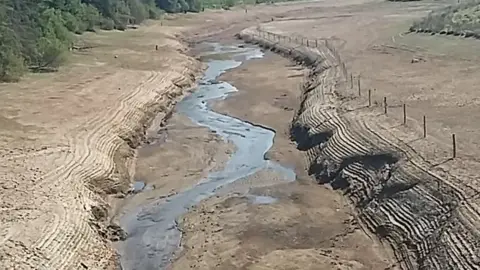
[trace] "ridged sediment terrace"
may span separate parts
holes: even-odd
[[[310,71],[303,84],[299,107],[291,124],[291,136],[297,143],[299,150],[304,151],[306,168],[316,181],[322,184],[330,184],[333,188],[341,191],[348,197],[355,208],[362,227],[381,241],[390,245],[396,258],[395,265],[403,269],[480,269],[480,259],[479,208],[476,199],[477,193],[453,177],[440,177],[430,170],[428,165],[414,150],[399,142],[397,138],[384,136],[378,121],[378,111],[370,110],[364,111],[348,110],[342,106],[342,91],[340,82],[345,81],[344,74],[341,69],[342,64],[331,50],[322,44],[314,48],[309,48],[289,42],[287,38],[270,39],[258,28],[250,28],[243,31],[237,36],[247,42],[252,42],[280,53],[310,67]]]

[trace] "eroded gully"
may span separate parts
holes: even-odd
[[[122,228],[127,232],[128,236],[118,247],[122,269],[129,270],[166,269],[180,245],[181,235],[177,221],[188,209],[204,199],[214,195],[216,190],[235,181],[243,178],[263,169],[273,169],[281,173],[286,181],[295,181],[295,173],[291,170],[271,161],[265,159],[265,154],[273,144],[275,134],[273,130],[212,111],[208,103],[212,101],[226,98],[229,94],[238,90],[227,82],[220,82],[216,80],[221,74],[230,69],[240,66],[242,62],[250,59],[264,57],[259,48],[230,46],[224,46],[217,44],[211,44],[213,49],[206,56],[229,55],[228,60],[206,60],[208,67],[196,90],[190,95],[177,104],[176,112],[188,116],[195,124],[206,127],[215,132],[225,140],[233,143],[236,149],[223,169],[219,171],[209,173],[208,177],[192,187],[165,200],[157,201],[142,206],[124,215],[120,221]],[[252,198],[257,203],[275,203],[275,198]]]

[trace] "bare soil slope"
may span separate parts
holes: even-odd
[[[163,22],[163,26],[156,22],[125,33],[105,32],[78,37],[87,45],[94,48],[73,52],[72,63],[53,74],[32,74],[17,84],[0,84],[0,185],[1,206],[0,217],[0,269],[70,269],[80,267],[99,269],[114,267],[115,256],[108,239],[115,233],[115,228],[109,226],[111,194],[123,193],[129,187],[136,153],[135,148],[139,143],[150,119],[158,113],[165,115],[182,96],[185,88],[191,85],[201,68],[196,60],[185,55],[187,48],[178,41],[182,32],[193,34],[224,31],[235,25],[252,25],[258,20],[270,20],[271,14],[286,12],[297,7],[286,6],[260,6],[247,15],[240,9],[227,12],[210,12],[173,16]]]
[[[166,113],[171,109],[175,100],[182,95],[184,88],[192,84],[199,67],[196,61],[182,54],[180,50],[186,48],[173,37],[174,29],[161,31],[155,25],[126,33],[102,33],[84,38],[97,48],[74,57],[82,59],[70,65],[56,75],[44,74],[32,75],[17,84],[5,84],[1,86],[1,168],[2,197],[0,255],[2,269],[70,269],[78,266],[82,263],[91,268],[99,269],[111,264],[113,253],[100,235],[108,233],[100,222],[107,218],[107,204],[105,195],[124,191],[129,185],[130,178],[129,171],[134,155],[133,148],[138,144],[148,117],[158,111]],[[161,51],[154,51],[155,43],[161,47]]]
[[[345,198],[329,189],[319,186],[307,176],[303,155],[290,140],[288,128],[295,111],[301,93],[299,86],[305,78],[307,70],[280,56],[268,52],[264,58],[247,61],[238,68],[229,71],[220,77],[240,90],[225,100],[215,102],[214,109],[219,112],[267,126],[276,130],[274,145],[267,154],[269,158],[295,170],[298,181],[286,183],[283,175],[272,169],[265,169],[219,190],[216,197],[205,200],[184,217],[181,225],[183,233],[182,245],[183,251],[173,265],[171,269],[253,269],[257,270],[324,269],[344,270],[349,269],[384,269],[390,265],[388,255],[384,250],[386,248],[367,237],[359,227]],[[255,196],[268,196],[259,198],[267,201],[262,203],[255,202]],[[275,201],[268,203],[268,197]]]
[[[245,38],[258,40],[269,39],[267,45],[287,52],[307,41],[299,37],[298,28],[318,29],[318,33],[309,34],[310,46],[306,54],[316,54],[325,60],[316,69],[305,86],[300,110],[294,120],[294,134],[299,144],[307,143],[306,155],[310,161],[310,171],[320,183],[328,183],[336,189],[342,190],[357,208],[363,225],[384,241],[389,242],[394,249],[398,267],[405,269],[478,269],[478,221],[477,184],[479,163],[474,130],[478,129],[477,122],[471,118],[476,112],[474,88],[476,71],[471,59],[476,57],[476,50],[468,40],[454,39],[398,34],[402,28],[437,4],[414,3],[416,4],[367,3],[363,5],[337,8],[332,6],[328,15],[336,11],[345,15],[332,18],[335,24],[315,24],[321,10],[309,15],[312,19],[291,17],[282,22],[274,22],[261,25],[260,29],[288,36],[279,38],[271,34],[265,35],[253,28],[242,33]],[[451,133],[461,134],[463,147],[458,147],[457,157],[452,157]],[[421,124],[422,115],[428,115],[428,137],[423,139]],[[402,103],[407,104],[408,112],[407,125],[402,125]],[[387,97],[387,115],[382,109],[382,97]],[[372,105],[368,106],[367,91],[372,90]],[[470,59],[458,48],[469,48]],[[358,74],[360,74],[362,91],[358,92]],[[310,144],[316,138],[322,138],[318,143]],[[356,76],[352,87],[350,75]],[[320,46],[312,45],[316,38]]]

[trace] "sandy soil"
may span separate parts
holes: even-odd
[[[147,121],[147,117],[156,111],[166,113],[173,105],[172,101],[180,97],[184,88],[191,84],[200,67],[195,60],[178,52],[187,48],[174,39],[175,28],[160,30],[157,24],[140,30],[123,33],[113,32],[85,35],[82,39],[96,47],[90,51],[74,53],[72,63],[55,74],[32,74],[17,84],[4,84],[0,86],[1,104],[1,173],[2,177],[0,227],[0,269],[70,269],[78,266],[82,263],[93,269],[100,269],[112,264],[114,257],[107,241],[100,235],[109,233],[101,222],[107,218],[107,195],[125,190],[129,186],[130,170],[135,154],[131,147],[138,145],[143,126]],[[155,43],[162,47],[162,52],[155,52]]]
[[[214,198],[208,199],[184,217],[182,227],[184,234],[182,242],[183,251],[171,269],[382,269],[388,266],[388,260],[382,246],[369,239],[358,226],[348,205],[343,197],[329,189],[317,186],[306,174],[303,155],[289,139],[288,127],[294,112],[293,107],[298,106],[299,85],[303,81],[305,70],[280,56],[268,52],[265,58],[247,61],[239,67],[222,75],[221,79],[229,82],[240,91],[223,101],[215,102],[214,110],[273,128],[277,131],[274,144],[268,156],[285,166],[294,168],[298,178],[296,182],[286,184],[283,176],[271,170],[263,170],[220,190]],[[251,199],[251,195],[270,196],[278,200],[272,204],[254,204]]]
[[[342,94],[358,96],[357,77],[361,77],[362,98],[354,100],[348,107],[356,109],[367,104],[368,89],[372,90],[372,102],[381,105],[385,96],[389,105],[389,113],[383,127],[413,148],[434,166],[442,170],[451,171],[455,170],[459,181],[472,182],[476,176],[472,173],[480,168],[480,160],[477,155],[480,150],[477,123],[474,119],[478,112],[476,89],[479,70],[475,60],[480,56],[477,42],[468,39],[412,34],[404,34],[413,20],[425,15],[431,10],[443,6],[449,2],[420,2],[399,4],[374,1],[360,5],[347,5],[339,7],[326,2],[323,7],[303,12],[263,25],[264,28],[280,33],[295,35],[299,34],[298,29],[313,29],[307,34],[302,34],[311,38],[331,38],[347,66],[347,70],[354,75],[354,90],[348,85]],[[457,137],[457,157],[454,161],[449,159],[452,155],[452,133]],[[427,120],[427,139],[423,140],[423,115]],[[403,103],[407,106],[407,126],[403,126]]]
[[[386,261],[390,253],[386,247],[379,248],[362,233],[357,233],[355,224],[343,228],[337,221],[352,215],[343,205],[325,204],[325,201],[342,202],[328,190],[314,190],[301,180],[295,184],[280,184],[270,172],[262,172],[226,189],[215,198],[206,201],[184,218],[184,252],[173,268],[216,269],[333,269],[324,253],[325,244],[335,246],[339,242],[348,241],[350,233],[355,236],[356,249],[329,250],[336,256],[336,262],[349,262],[338,269],[380,269],[392,266],[406,268],[428,261],[423,267],[453,269],[470,269],[476,264],[475,251],[476,212],[478,208],[475,199],[478,193],[475,189],[478,169],[477,124],[471,117],[478,115],[474,92],[478,77],[476,41],[465,39],[409,34],[404,34],[413,20],[425,15],[432,9],[444,6],[447,2],[390,3],[375,1],[323,1],[302,10],[296,10],[271,22],[260,24],[261,28],[279,34],[329,40],[335,47],[355,80],[351,88],[349,78],[343,78],[337,73],[323,76],[325,90],[339,95],[339,100],[322,101],[346,114],[335,128],[339,130],[336,138],[346,147],[355,148],[356,136],[381,145],[386,149],[396,149],[406,155],[406,160],[399,165],[402,169],[395,173],[392,179],[419,177],[419,187],[407,196],[417,196],[411,203],[429,204],[428,191],[437,194],[452,184],[457,191],[447,191],[458,194],[446,200],[458,200],[462,205],[454,219],[441,226],[437,245],[445,247],[445,253],[434,251],[424,257],[412,258],[410,262],[398,261],[389,265]],[[289,75],[296,72],[278,67],[286,64],[271,58],[251,61],[223,77],[245,92],[215,106],[217,110],[272,127],[279,131],[270,157],[285,164],[295,164],[298,172],[300,156],[282,135],[291,103],[285,100],[292,88]],[[320,216],[304,214],[312,218],[300,224],[293,222],[300,219],[295,213],[308,213],[309,203],[292,200],[292,193],[299,190],[302,197],[313,201],[319,211],[331,211],[336,208],[345,215],[330,215],[326,224]],[[304,235],[311,239],[323,235],[311,228],[317,225],[332,235],[338,233],[343,236],[341,241],[335,237],[297,246],[293,243]],[[271,205],[254,205],[246,194],[252,194],[273,196],[279,200]],[[399,225],[399,233],[409,234],[411,230],[422,231],[426,223],[421,218],[415,222]],[[462,138],[456,158],[451,160],[451,133]],[[460,257],[447,250],[472,251],[472,259],[461,259],[461,264],[450,263]],[[401,207],[395,206],[394,215],[388,222],[400,221],[406,215]],[[422,115],[427,115],[428,137],[422,138]],[[380,105],[386,95],[388,102],[388,116],[382,115]],[[402,104],[407,103],[407,126],[402,125]],[[428,247],[406,247],[407,251],[428,252]],[[372,108],[366,107],[368,88],[372,91]],[[361,78],[361,95],[358,99],[357,79]],[[449,242],[452,237],[459,237],[463,243]],[[306,223],[311,225],[310,230],[301,229]],[[277,226],[285,223],[292,231]],[[285,241],[275,233],[289,236]],[[400,237],[397,243],[401,246],[405,238]],[[323,117],[323,121],[329,121],[327,112]],[[273,230],[263,230],[259,223]],[[396,252],[405,254],[400,246]],[[271,66],[264,63],[269,61],[276,63]],[[312,29],[306,33],[298,29]],[[379,208],[392,206],[387,203]],[[437,265],[444,259],[445,265]],[[277,207],[283,210],[276,212]]]
[[[276,131],[275,143],[271,150],[267,153],[268,158],[282,163],[286,162],[289,166],[297,169],[297,173],[304,173],[304,167],[301,159],[298,159],[292,152],[295,147],[295,143],[291,142],[289,138],[289,121],[293,118],[294,110],[298,106],[300,92],[299,87],[306,73],[306,69],[290,61],[268,51],[266,58],[250,60],[231,72],[227,72],[219,78],[229,82],[240,90],[238,93],[234,94],[227,100],[218,102],[212,107],[217,111],[256,123],[270,127]],[[245,110],[246,106],[250,109]]]
[[[54,74],[30,74],[18,84],[0,84],[0,125],[1,188],[0,237],[0,269],[70,269],[80,267],[98,269],[113,267],[116,256],[110,246],[108,224],[112,199],[110,195],[118,195],[128,189],[134,173],[135,147],[139,145],[149,121],[158,113],[167,114],[177,100],[182,97],[185,88],[192,84],[201,67],[196,60],[184,54],[188,49],[179,41],[182,32],[203,33],[230,29],[234,25],[253,25],[257,20],[269,20],[272,14],[281,13],[298,8],[293,6],[259,6],[247,15],[240,9],[227,12],[207,12],[195,15],[178,15],[164,21],[163,26],[156,22],[148,23],[140,28],[122,33],[113,31],[87,34],[79,37],[79,42],[93,48],[73,53],[70,64]],[[212,139],[204,133],[200,137]],[[159,45],[159,50],[155,51],[155,45]]]
[[[371,3],[340,7],[333,5],[301,14],[293,14],[284,21],[262,24],[261,28],[277,33],[298,37],[298,28],[319,29],[308,35],[311,40],[318,38],[322,46],[307,51],[326,58],[324,72],[312,77],[312,81],[321,83],[305,94],[305,108],[301,111],[297,123],[311,129],[309,135],[329,134],[324,142],[308,150],[312,164],[316,166],[318,182],[326,181],[345,191],[362,214],[362,222],[384,240],[393,243],[400,267],[407,269],[478,269],[478,208],[476,183],[478,167],[477,146],[468,140],[476,135],[470,133],[476,129],[476,121],[462,122],[476,112],[475,97],[472,93],[476,69],[461,49],[473,46],[471,40],[404,34],[400,32],[416,18],[424,15],[432,8],[445,3]],[[451,133],[463,134],[466,146],[452,159]],[[342,67],[344,62],[357,79],[360,73],[363,91],[360,97],[356,85],[351,89],[349,76],[343,76]],[[378,162],[368,159],[382,153],[398,153],[392,166],[384,155],[379,161],[384,163],[382,170],[367,168]],[[320,24],[316,21],[326,8],[330,17],[334,12],[345,13]],[[428,114],[428,137],[422,139],[421,117]],[[405,101],[409,117],[406,126],[402,125],[402,106]],[[325,37],[341,56],[340,61],[331,50],[322,45]],[[384,114],[380,104],[386,95],[388,103],[388,114]],[[369,108],[366,97],[368,88],[372,89],[373,103]],[[467,52],[475,60],[477,50],[473,48]],[[245,35],[256,34],[258,40],[258,32],[252,28]],[[292,48],[299,44],[286,44],[283,38],[284,47]],[[452,87],[463,86],[452,95]],[[384,226],[389,228],[385,231],[377,231]],[[408,188],[394,189],[403,185]],[[381,174],[388,170],[388,175]],[[454,238],[460,241],[449,241]]]
[[[224,141],[206,128],[200,127],[193,123],[186,117],[175,113],[162,128],[154,124],[147,134],[148,143],[138,149],[134,179],[145,184],[144,190],[138,190],[136,196],[130,196],[125,200],[121,200],[117,207],[119,211],[117,217],[133,208],[147,203],[160,197],[170,196],[188,188],[205,178],[210,171],[216,171],[221,169],[235,148],[232,144]],[[154,126],[158,127],[154,133],[153,129]]]
[[[348,70],[356,76],[361,75],[362,89],[373,89],[373,97],[376,102],[387,96],[390,107],[388,117],[378,115],[381,108],[364,109],[366,122],[375,124],[378,133],[421,156],[436,174],[443,176],[459,188],[470,182],[475,187],[478,168],[478,126],[474,118],[478,111],[474,86],[478,84],[478,47],[474,41],[454,38],[402,34],[414,19],[424,15],[432,8],[443,6],[443,2],[389,3],[381,1],[341,0],[262,6],[250,9],[247,14],[241,9],[174,16],[162,24],[150,23],[135,31],[90,33],[79,38],[93,49],[73,53],[72,62],[56,74],[32,74],[17,84],[0,84],[0,163],[1,204],[0,221],[0,268],[9,269],[101,269],[114,267],[115,254],[110,245],[108,224],[113,195],[123,194],[133,179],[137,147],[149,122],[157,113],[166,114],[184,94],[200,70],[198,61],[186,55],[187,48],[179,40],[183,31],[191,42],[209,39],[230,40],[232,34],[245,28],[275,19],[261,27],[279,33],[331,39],[346,62]],[[386,266],[385,255],[360,232],[344,200],[332,192],[320,187],[314,189],[308,180],[299,183],[259,187],[251,193],[274,195],[280,201],[271,205],[253,205],[234,189],[225,191],[220,197],[203,202],[195,212],[185,216],[185,253],[173,267],[215,268],[290,269],[295,267],[295,254],[306,260],[305,268],[334,263],[341,269],[380,269]],[[293,85],[298,82],[300,71],[285,67],[286,61],[269,57],[270,63],[243,65],[235,75],[225,75],[245,91],[251,88],[241,82],[253,72],[257,79],[256,93],[237,96],[242,104],[252,104],[253,108],[247,115],[244,108],[219,104],[217,109],[271,126],[282,134],[286,127],[280,119],[290,120],[295,97]],[[195,174],[203,175],[209,167],[220,166],[228,153],[229,145],[214,146],[216,138],[203,129],[191,133],[192,138],[204,140],[199,150],[192,150],[188,137],[177,136],[164,144],[151,146],[151,150],[162,149],[176,158],[187,152],[195,157]],[[164,182],[155,177],[166,173],[163,168],[176,168],[167,164],[157,167],[150,165],[165,158],[144,151],[145,163],[139,163],[138,177],[159,187],[152,196],[184,188],[198,179],[185,169],[171,172]],[[271,158],[298,168],[304,165],[287,138],[280,136],[270,154]],[[171,132],[177,134],[191,127],[187,120],[173,117]],[[458,140],[458,158],[451,160],[450,133],[456,133]],[[271,174],[263,172],[247,180],[246,187],[256,187],[252,183],[272,178]],[[366,94],[365,90],[360,98],[344,104],[346,109],[364,107]],[[421,139],[421,118],[425,114],[428,120],[428,139]],[[408,125],[401,126],[401,106],[405,101],[408,107]],[[343,95],[355,94],[344,81],[338,83]],[[265,80],[266,72],[279,82]],[[182,175],[186,181],[175,183],[176,177]],[[269,66],[268,72],[259,67],[274,64],[278,69]],[[261,93],[271,88],[275,93]],[[140,198],[136,203],[141,203],[149,198]]]
[[[278,185],[264,189],[259,189],[251,192],[258,195],[264,194],[276,197],[278,201],[270,205],[262,205],[254,204],[242,194],[232,193],[205,201],[184,218],[182,226],[184,231],[183,248],[184,253],[173,265],[172,269],[383,269],[389,264],[383,257],[379,248],[361,232],[349,212],[344,210],[349,208],[339,197],[332,192],[309,184],[292,184],[288,186]]]

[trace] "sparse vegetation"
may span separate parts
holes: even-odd
[[[155,5],[154,0],[40,0],[2,0],[0,4],[0,81],[17,81],[25,71],[29,69],[33,71],[43,71],[54,70],[64,62],[67,50],[73,46],[74,34],[80,34],[86,31],[94,31],[95,27],[106,29],[125,29],[126,24],[139,23],[148,18],[157,18],[161,11]]]
[[[165,12],[171,13],[184,12],[199,12],[206,8],[228,8],[241,3],[249,4],[279,1],[251,0],[242,1],[234,0],[0,0],[0,81],[8,82],[17,81],[25,71],[54,71],[66,60],[66,52],[73,47],[74,39],[74,34],[81,34],[86,31],[95,31],[95,27],[105,30],[125,30],[129,24],[138,24],[147,19],[158,19]]]
[[[432,12],[422,20],[414,23],[410,29],[411,31],[444,34],[480,38],[480,1],[475,1],[452,6],[450,6],[441,10]]]

